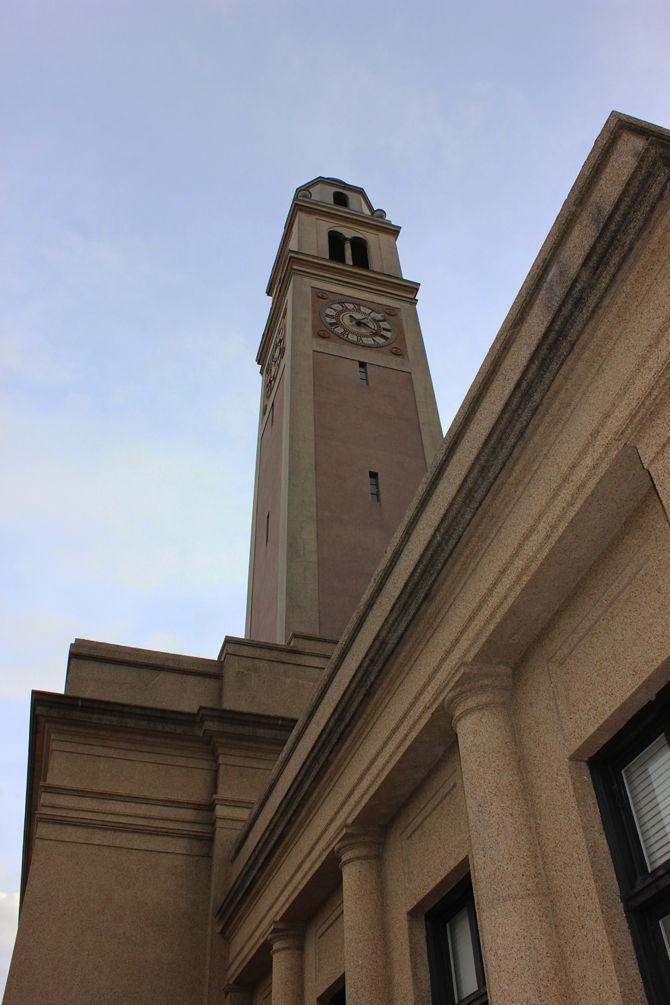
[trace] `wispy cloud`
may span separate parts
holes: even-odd
[[[70,374],[62,359],[58,359],[54,347],[44,333],[6,328],[0,328],[0,374],[24,379],[41,384],[60,383],[67,380]]]

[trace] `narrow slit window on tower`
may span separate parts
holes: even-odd
[[[266,515],[265,530],[265,543],[267,546],[269,539],[269,521],[270,515],[268,511]]]
[[[270,425],[272,426],[274,423],[274,399],[271,404],[270,411]]]
[[[338,191],[333,192],[333,203],[338,206],[349,207],[349,198],[344,192]]]
[[[345,240],[342,234],[336,231],[330,231],[328,235],[328,240],[329,258],[334,261],[345,262]]]
[[[369,263],[367,245],[366,241],[362,238],[358,237],[353,237],[350,241],[352,260],[352,265],[362,268],[369,269]]]
[[[368,372],[368,367],[367,363],[358,361],[358,366],[359,380],[361,384],[365,385],[369,385]]]
[[[380,491],[379,476],[378,472],[370,471],[369,474],[369,486],[371,498],[376,502],[380,502]]]

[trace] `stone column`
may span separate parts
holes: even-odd
[[[303,1005],[304,999],[303,968],[304,938],[304,930],[302,926],[279,923],[275,923],[267,936],[271,946],[272,958],[272,1005]]]
[[[518,752],[510,706],[513,673],[504,666],[464,666],[445,703],[457,733],[469,827],[473,881],[489,998],[498,1005],[517,1005],[540,1002],[544,1005],[564,1005],[566,998],[553,921]]]
[[[348,264],[353,264],[351,245],[349,237],[344,239],[345,263]]]
[[[345,830],[336,847],[342,873],[345,973],[347,1005],[388,1005],[390,998],[388,992],[388,973],[385,944],[381,870],[382,832],[374,828],[350,827]]]

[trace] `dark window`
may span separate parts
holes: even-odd
[[[328,1001],[328,1005],[346,1005],[346,1000],[345,989],[343,988],[336,992]]]
[[[269,536],[269,518],[270,516],[269,511],[266,515],[265,536],[265,542],[266,546],[268,544]]]
[[[354,236],[350,241],[352,260],[352,265],[363,268],[369,269],[369,264],[367,246],[366,240]]]
[[[329,257],[332,260],[341,262],[345,262],[345,240],[342,234],[336,231],[330,231],[328,235]]]
[[[619,732],[591,761],[591,770],[604,827],[620,888],[621,898],[630,929],[648,999],[654,1005],[670,1002],[670,684]]]
[[[338,191],[333,192],[333,203],[338,206],[349,207],[349,198],[344,192]]]
[[[371,498],[377,502],[380,502],[380,496],[379,473],[370,470],[369,475],[369,480],[370,494]]]
[[[466,877],[453,891],[426,914],[426,921],[432,1004],[437,1005],[482,1005],[488,1001],[476,919],[474,900],[470,878]]]
[[[361,384],[367,385],[369,384],[368,375],[368,368],[367,363],[363,362],[358,362],[359,380]]]

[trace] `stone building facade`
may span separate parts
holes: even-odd
[[[661,1005],[670,995],[670,132],[613,112],[593,148],[446,437],[442,441],[415,308],[417,287],[401,275],[395,245],[398,229],[354,186],[321,177],[296,191],[268,288],[273,302],[258,358],[263,376],[246,639],[226,638],[218,659],[200,659],[77,640],[71,648],[65,694],[33,694],[21,917],[5,1000],[8,1005],[225,1005],[433,1005],[492,1002],[496,1005]]]

